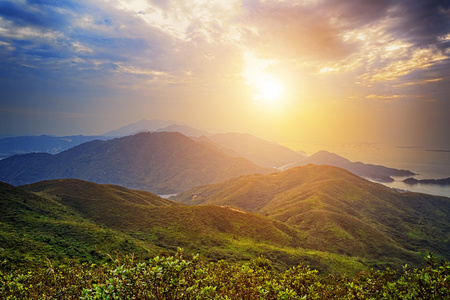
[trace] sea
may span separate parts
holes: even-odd
[[[324,150],[335,153],[352,161],[359,161],[365,163],[385,166],[393,168],[410,170],[418,175],[412,176],[417,179],[438,179],[450,177],[450,149],[441,149],[422,147],[404,147],[382,144],[371,144],[367,143],[361,144],[350,144],[337,143],[333,144],[317,143],[284,143],[282,144],[296,151],[300,150],[309,156],[320,150]],[[409,185],[401,182],[408,177],[392,177],[395,181],[382,184],[400,191],[410,191],[443,196],[450,197],[450,185],[421,184]]]

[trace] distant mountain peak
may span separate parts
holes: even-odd
[[[171,194],[180,192],[195,186],[223,180],[240,175],[258,173],[268,173],[272,170],[265,169],[243,158],[230,156],[219,150],[196,141],[178,132],[145,132],[105,141],[93,141],[85,143],[54,155],[25,155],[7,158],[0,161],[0,180],[13,184],[26,184],[48,179],[75,178],[100,183],[116,184],[135,189],[141,189],[160,194]]]
[[[209,139],[223,147],[232,150],[247,159],[263,167],[270,168],[280,168],[286,165],[301,162],[304,158],[304,156],[288,148],[277,143],[265,140],[247,133],[241,133],[233,132],[231,133],[221,133],[209,136]]]
[[[129,135],[144,131],[154,131],[164,127],[166,127],[179,122],[169,120],[165,120],[155,119],[153,120],[144,119],[130,124],[116,129],[103,134],[103,136],[119,136],[117,137]]]
[[[336,162],[344,163],[348,163],[351,161],[347,159],[334,153],[325,150],[321,150],[313,154],[307,159],[311,161],[311,162],[317,160],[333,162],[338,163]]]
[[[212,135],[209,132],[201,130],[198,129],[190,126],[178,124],[172,124],[172,125],[156,130],[158,132],[164,132],[162,131],[169,132],[178,132],[186,136],[191,137],[198,137]]]

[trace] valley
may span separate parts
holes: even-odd
[[[309,156],[247,134],[227,133],[188,137],[176,131],[155,130],[110,139],[90,141],[57,153],[30,153],[11,156],[0,161],[0,193],[0,258],[4,270],[39,270],[48,263],[64,269],[67,263],[100,264],[104,267],[131,258],[137,262],[159,261],[159,257],[170,259],[182,250],[184,256],[197,262],[198,256],[211,267],[225,263],[244,267],[256,261],[263,262],[280,274],[293,270],[298,266],[306,266],[324,275],[352,277],[373,270],[401,270],[404,264],[421,269],[424,265],[424,258],[432,252],[438,260],[450,261],[450,198],[410,192],[398,192],[375,181],[392,182],[392,177],[416,175],[412,171],[351,161],[333,153],[321,151]],[[206,133],[187,126],[169,126],[168,128],[198,135]]]

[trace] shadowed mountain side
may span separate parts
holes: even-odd
[[[127,214],[138,214],[142,208],[162,206],[178,206],[183,204],[165,199],[148,192],[129,189],[116,185],[104,184],[100,185],[92,182],[75,179],[58,179],[56,180],[49,180],[22,186],[20,187],[24,189],[50,199],[56,199],[59,203],[76,211],[85,218],[89,219],[99,224],[103,223],[108,226],[112,226],[112,224],[123,224],[127,220],[123,218]]]
[[[305,159],[300,163],[296,164],[298,166],[303,166],[308,164],[325,165],[329,165],[339,167],[347,170],[359,176],[368,178],[382,182],[390,182],[394,180],[389,176],[411,176],[416,174],[408,170],[402,170],[393,168],[389,168],[384,166],[379,165],[367,164],[360,162],[352,162],[349,160],[336,154],[328,152],[329,151],[322,150],[310,156]]]
[[[268,168],[277,168],[286,165],[302,161],[305,157],[305,156],[279,144],[267,141],[251,135],[243,133],[221,133],[207,137],[213,142],[223,147],[231,150],[243,157],[251,161],[260,166]]]
[[[183,247],[190,254],[200,253],[206,260],[226,259],[232,261],[245,261],[255,257],[262,253],[275,261],[276,265],[283,268],[295,265],[302,261],[325,271],[355,274],[366,266],[367,261],[325,252],[301,249],[304,238],[300,231],[283,223],[260,215],[237,211],[229,207],[206,206],[188,206],[162,199],[155,195],[139,191],[134,191],[110,185],[101,185],[72,179],[70,180],[51,180],[21,187],[16,187],[1,183],[0,188],[2,214],[0,218],[0,259],[7,259],[8,263],[19,264],[29,261],[42,262],[47,257],[53,260],[76,257],[85,260],[101,261],[108,258],[106,253],[114,254],[115,250],[125,253],[135,253],[137,257],[146,257],[159,254],[163,251],[174,253],[178,247]],[[23,189],[34,190],[36,194]],[[318,265],[318,257],[323,258]]]
[[[258,166],[243,158],[233,158],[213,149],[200,144],[179,133],[162,132],[160,133],[143,133],[107,141],[94,141],[85,143],[55,155],[43,154],[30,154],[11,157],[0,161],[0,180],[15,185],[21,185],[49,179],[74,178],[100,183],[116,184],[129,188],[145,190],[160,194],[171,194],[180,192],[198,185],[221,181],[226,179],[245,174],[261,173],[266,174],[273,171]]]
[[[340,168],[329,166],[308,165],[291,169],[281,173],[266,175],[252,175],[231,179],[226,182],[198,187],[174,197],[178,201],[189,204],[203,204],[230,205],[240,209],[255,212],[280,220],[301,230],[306,233],[307,247],[348,254],[374,258],[388,261],[392,259],[400,261],[419,262],[419,252],[433,251],[449,259],[450,249],[450,198],[413,193],[398,193],[380,184],[370,182]]]

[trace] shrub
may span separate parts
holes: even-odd
[[[136,261],[133,256],[117,257],[104,264],[81,263],[74,259],[63,265],[55,266],[48,260],[47,266],[35,267],[29,270],[5,270],[3,262],[0,269],[0,294],[3,299],[220,299],[450,299],[450,266],[448,262],[437,263],[433,255],[429,254],[426,259],[427,265],[422,269],[411,269],[406,265],[400,275],[391,270],[362,272],[353,278],[341,276],[323,275],[308,266],[300,265],[279,273],[274,269],[271,261],[262,256],[241,265],[224,261],[205,263],[197,255],[187,261],[179,248],[175,256],[158,256],[146,261]]]

